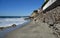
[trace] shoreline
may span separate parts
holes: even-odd
[[[1,30],[0,31],[0,38],[4,38],[5,35],[11,32],[23,27],[28,24],[29,24],[30,21],[25,23],[15,26],[17,27],[11,27]]]
[[[21,27],[30,22],[31,21],[28,21],[22,24],[17,25],[15,24],[10,25],[12,26],[4,27],[0,27],[0,31],[2,31],[6,29],[12,28],[16,28],[17,26],[17,28]]]
[[[13,28],[11,27],[16,27],[16,25],[14,24],[10,25],[12,26],[4,27],[0,27],[0,31],[2,31],[6,29]]]
[[[48,26],[46,25],[48,24],[43,23],[39,22],[41,23],[34,23],[32,20],[31,22],[27,24],[21,28],[15,29],[17,30],[12,31],[7,34],[6,34],[4,38],[56,38],[56,36],[52,34],[51,28],[50,30]]]

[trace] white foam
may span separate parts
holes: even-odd
[[[27,21],[23,19],[25,18],[3,18],[1,19],[0,20],[0,27],[7,27],[12,25],[13,24],[20,25],[18,24],[22,24]]]

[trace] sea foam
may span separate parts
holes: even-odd
[[[20,25],[18,24],[23,24],[23,23],[28,21],[23,19],[25,18],[0,18],[0,27],[7,27],[12,25],[13,24]]]

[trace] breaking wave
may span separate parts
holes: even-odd
[[[0,27],[4,27],[11,26],[13,24],[20,25],[18,24],[23,24],[23,23],[28,21],[23,19],[25,18],[0,18]]]

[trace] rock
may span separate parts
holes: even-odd
[[[0,27],[0,30],[3,30],[4,28],[5,27]]]
[[[13,24],[12,27],[16,27],[16,24]]]

